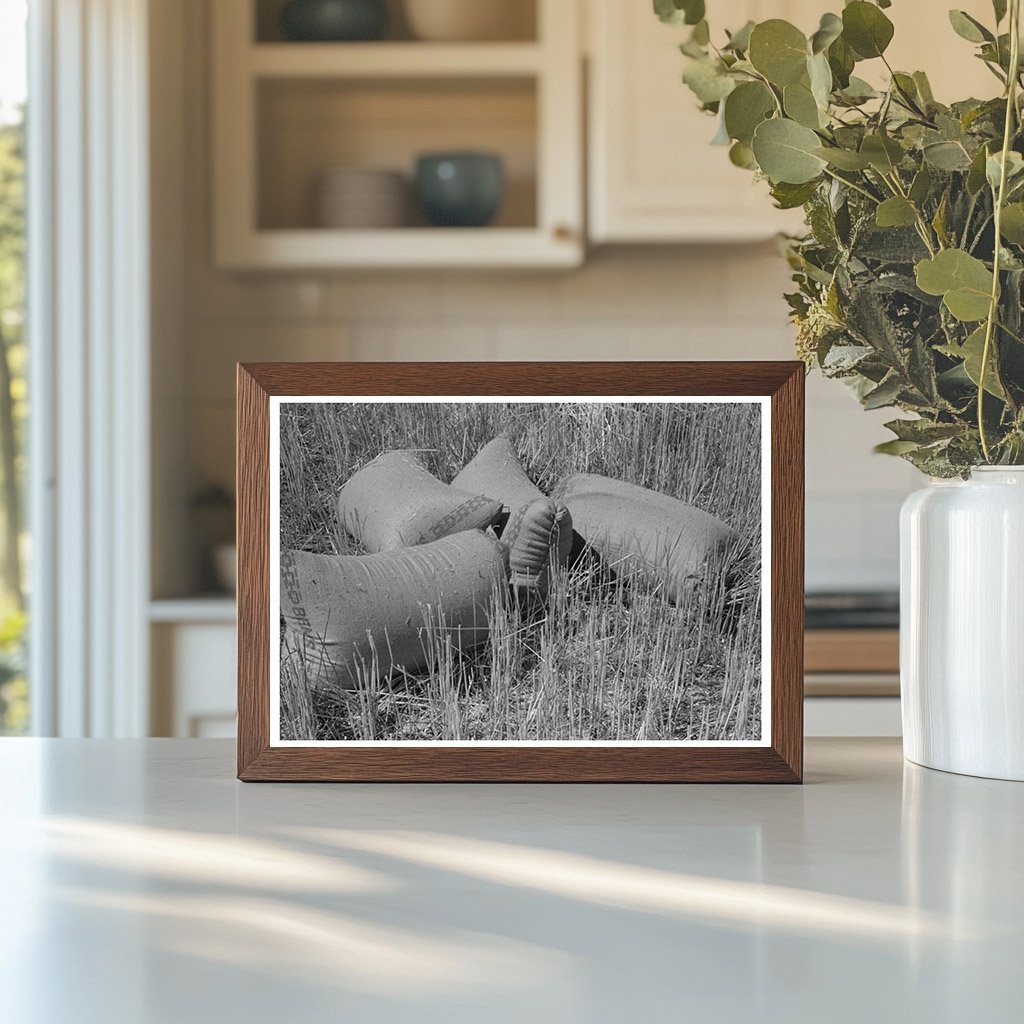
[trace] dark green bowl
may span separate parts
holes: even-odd
[[[504,196],[504,174],[502,159],[494,154],[475,152],[449,152],[423,155],[417,162],[416,185],[420,202],[429,221],[435,226],[480,227],[489,224],[498,211]]]
[[[281,16],[282,29],[287,39],[294,41],[367,41],[381,39],[386,32],[388,19],[387,0],[290,0],[283,10]]]

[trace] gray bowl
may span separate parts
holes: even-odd
[[[505,188],[503,163],[500,157],[494,154],[478,152],[447,152],[426,154],[418,159],[416,173],[416,189],[423,210],[432,225],[448,227],[481,227],[490,223],[497,213],[503,199]]]
[[[387,0],[291,0],[281,12],[281,23],[285,38],[294,41],[367,41],[381,39],[386,31],[388,20]]]

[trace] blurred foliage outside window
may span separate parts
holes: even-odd
[[[0,734],[24,733],[29,725],[29,713],[26,647],[26,563],[29,552],[25,521],[25,452],[27,411],[25,319],[25,174],[24,31],[10,29],[23,25],[25,4],[19,0],[0,0],[0,67],[8,72],[0,71]]]

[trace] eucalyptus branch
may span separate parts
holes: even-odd
[[[1006,108],[998,189],[995,199],[993,272],[989,311],[986,323],[978,386],[978,414],[979,434],[983,453],[987,463],[992,463],[992,454],[984,418],[985,387],[992,350],[993,337],[999,309],[1002,236],[1002,216],[1006,198],[1009,155],[1012,145],[1014,124],[1017,114],[1017,93],[1020,62],[1020,0],[1010,0],[1009,20],[1010,48],[1010,72],[1007,77]]]

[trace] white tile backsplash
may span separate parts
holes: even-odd
[[[770,249],[715,246],[688,250],[669,248],[600,253],[589,265],[570,273],[368,273],[295,279],[285,276],[235,279],[212,270],[198,250],[188,276],[187,342],[191,371],[186,380],[190,462],[197,486],[214,478],[230,482],[233,464],[232,415],[235,361],[260,360],[423,360],[792,359],[792,332],[780,294],[787,286],[786,266]],[[808,377],[807,410],[807,582],[814,589],[895,587],[897,580],[898,508],[917,481],[915,471],[903,462],[872,454],[872,447],[886,437],[886,412],[865,414],[843,385]]]

